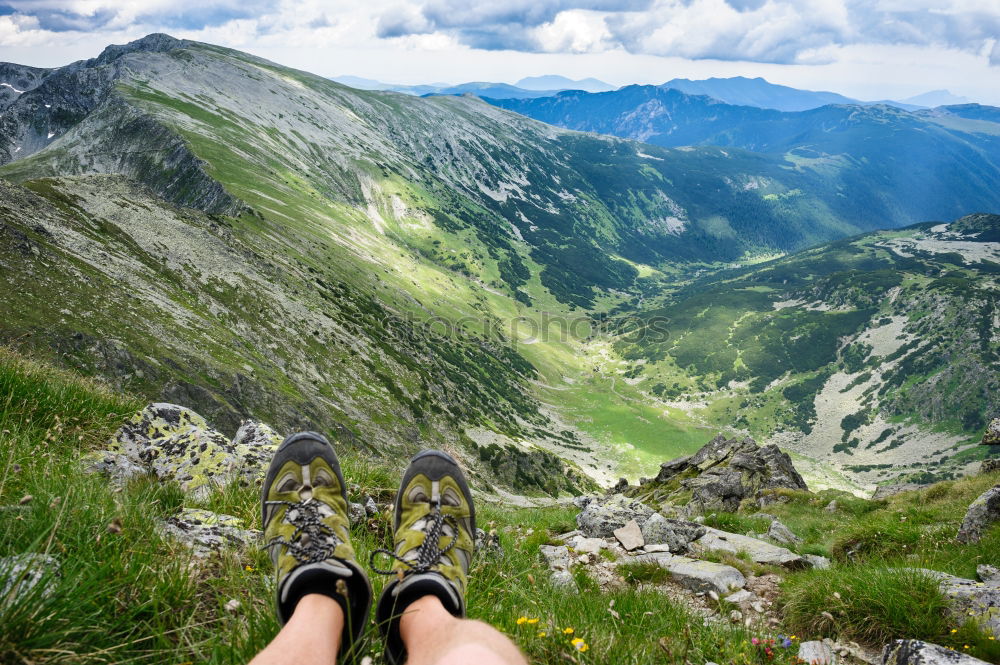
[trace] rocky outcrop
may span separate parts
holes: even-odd
[[[1000,446],[1000,418],[993,418],[988,426],[981,441],[982,445]]]
[[[262,477],[281,438],[267,425],[252,421],[245,421],[231,441],[221,433],[211,428],[203,418],[192,410],[172,404],[153,403],[132,417],[113,437],[106,450],[89,454],[85,459],[93,470],[107,473],[117,480],[123,480],[139,474],[152,473],[158,478],[176,480],[184,490],[197,494],[204,494],[214,485],[225,485],[232,481],[255,482]]]
[[[957,534],[956,540],[961,543],[978,543],[982,536],[982,532],[992,524],[1000,520],[1000,485],[996,485],[979,496],[969,507]]]
[[[919,640],[897,640],[884,648],[880,665],[986,665],[985,661],[980,660],[971,656],[937,645]]]
[[[983,460],[980,467],[980,473],[983,474],[995,472],[1000,470],[1000,458],[991,458]]]
[[[682,505],[681,512],[686,515],[693,515],[713,510],[736,511],[745,500],[753,500],[762,505],[770,501],[774,490],[785,489],[807,491],[807,485],[792,463],[790,457],[772,445],[760,448],[752,438],[728,439],[720,434],[693,455],[672,460],[663,464],[656,478],[626,492],[652,503]]]

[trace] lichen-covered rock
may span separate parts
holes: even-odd
[[[683,514],[690,516],[713,510],[736,511],[744,500],[751,499],[762,502],[770,495],[770,491],[781,489],[807,490],[806,484],[792,463],[790,457],[775,446],[759,447],[752,438],[727,439],[720,434],[690,457],[682,457],[662,464],[659,472],[654,480],[625,492],[631,495],[658,503],[683,505]]]
[[[1000,584],[1000,568],[987,564],[981,564],[977,566],[977,575],[981,582],[990,582]]]
[[[576,517],[577,525],[584,534],[589,537],[609,538],[614,536],[614,531],[621,528],[631,520],[635,520],[641,528],[648,518],[653,514],[653,510],[641,502],[619,494],[615,494],[603,499],[595,499],[588,503],[584,509]]]
[[[956,622],[962,624],[970,620],[974,621],[983,629],[992,633],[995,638],[1000,639],[1000,580],[992,580],[981,582],[927,569],[916,569],[917,571],[937,580],[942,593],[950,602],[950,611]]]
[[[985,529],[1000,519],[1000,485],[996,485],[982,494],[970,504],[956,537],[957,542],[968,544],[979,542]]]
[[[244,421],[232,441],[210,427],[200,415],[184,407],[162,402],[149,405],[124,424],[109,443],[108,449],[86,456],[91,469],[104,472],[119,480],[145,473],[154,473],[159,479],[176,479],[184,490],[197,494],[204,494],[214,485],[223,485],[237,479],[247,482],[255,482],[263,476],[282,437],[267,425],[253,421]]]
[[[898,640],[885,646],[882,654],[881,665],[986,665],[985,661],[973,657],[938,645],[918,640]]]
[[[1000,471],[1000,458],[989,458],[982,461],[980,468],[980,473],[982,474],[991,473],[996,471]]]
[[[362,503],[350,502],[348,504],[348,515],[351,524],[357,524],[364,523],[367,518],[367,511]]]
[[[260,546],[261,532],[243,528],[242,520],[233,516],[215,513],[205,510],[187,508],[177,515],[168,518],[160,524],[161,531],[168,536],[190,547],[196,556],[204,557],[225,547],[234,548],[248,548]]]
[[[641,529],[646,544],[666,544],[673,554],[686,552],[690,543],[705,534],[705,527],[697,523],[674,519],[668,519],[658,513],[654,513],[646,520]]]
[[[52,592],[59,575],[60,566],[58,560],[51,556],[33,553],[26,553],[0,558],[0,607],[9,602],[16,602],[17,598],[27,595],[37,588],[37,593],[44,597]],[[37,585],[44,582],[42,586]]]
[[[989,424],[985,432],[981,441],[981,445],[1000,445],[1000,418],[993,418]]]

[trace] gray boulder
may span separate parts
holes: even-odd
[[[670,572],[673,579],[685,587],[697,592],[714,592],[720,596],[728,595],[746,585],[746,579],[738,569],[727,565],[663,553],[637,555],[629,561],[655,563]]]
[[[903,492],[918,490],[924,488],[924,485],[909,483],[895,484],[878,486],[875,490],[871,498],[873,500],[878,500],[885,499]]]
[[[653,510],[641,502],[618,493],[605,498],[592,500],[576,517],[577,524],[580,530],[588,537],[610,538],[614,536],[614,531],[621,528],[631,520],[635,520],[641,528],[648,518],[653,514]]]
[[[980,469],[981,474],[991,473],[996,471],[1000,471],[1000,458],[991,458],[989,459],[984,459],[981,464]]]
[[[956,537],[957,542],[968,544],[979,542],[982,536],[982,532],[992,524],[1000,520],[1000,485],[996,485],[982,494],[970,505]]]
[[[823,570],[831,568],[831,564],[830,560],[822,556],[810,554],[804,554],[803,558],[805,561],[811,568]]]
[[[898,640],[885,646],[882,654],[881,665],[986,665],[985,661],[980,660],[971,656],[937,645],[919,640]]]
[[[244,549],[261,546],[261,532],[243,528],[243,523],[239,518],[229,515],[215,513],[207,510],[187,508],[182,510],[178,515],[167,518],[159,526],[162,533],[192,549],[195,556],[204,557],[226,548]]]
[[[768,537],[777,542],[787,545],[793,545],[801,543],[802,539],[795,534],[779,520],[775,519],[771,524],[767,533]]]
[[[686,552],[690,543],[705,534],[705,527],[697,523],[674,519],[665,518],[660,513],[653,513],[640,528],[646,544],[665,544],[669,546],[670,552],[677,553]]]
[[[348,502],[348,515],[351,524],[360,524],[366,522],[368,514],[363,504],[354,502]]]

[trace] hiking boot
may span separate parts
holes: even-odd
[[[361,634],[367,622],[373,593],[367,575],[358,565],[350,542],[348,508],[345,485],[338,459],[331,445],[322,435],[312,432],[303,432],[286,437],[275,453],[262,486],[262,519],[265,542],[275,567],[277,582],[277,613],[282,626],[288,621],[301,597],[313,593],[325,595],[340,603],[346,620],[340,650],[346,651]]]
[[[465,614],[465,594],[469,565],[474,551],[475,517],[471,493],[463,474],[455,460],[445,452],[427,449],[413,457],[404,475],[396,498],[394,518],[394,550],[376,550],[371,557],[371,568],[377,573],[396,576],[383,589],[376,607],[376,620],[386,640],[385,657],[391,665],[403,664],[406,656],[399,630],[399,619],[412,602],[424,596],[435,595],[452,615],[463,618]],[[390,569],[381,571],[373,562],[379,553],[394,560]]]

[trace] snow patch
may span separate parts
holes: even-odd
[[[660,161],[664,161],[663,158],[653,156],[645,153],[640,150],[636,154],[638,157],[655,160]]]
[[[51,139],[54,135],[55,137],[55,133],[51,132],[49,132],[47,136],[47,139]]]
[[[17,94],[22,94],[26,91],[16,89],[14,86],[8,83],[0,83],[0,86],[9,88],[10,89]]]

